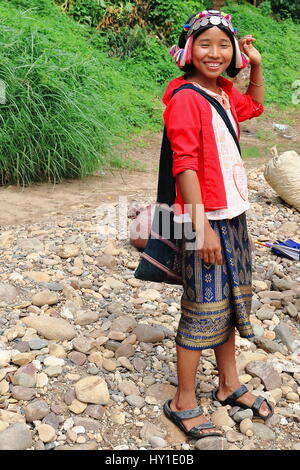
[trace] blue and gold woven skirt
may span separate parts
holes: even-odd
[[[210,225],[220,238],[221,244],[223,261],[223,265],[205,264],[194,249],[186,248],[187,237],[183,234],[182,242],[182,271],[184,291],[181,300],[181,315],[175,340],[179,346],[192,350],[200,350],[217,347],[228,340],[232,327],[236,327],[241,337],[250,338],[254,336],[249,317],[251,311],[252,293],[252,261],[251,248],[247,229],[246,212],[231,219],[209,220]]]

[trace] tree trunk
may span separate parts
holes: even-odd
[[[213,4],[212,9],[219,10],[224,6],[225,2],[225,0],[213,0]]]

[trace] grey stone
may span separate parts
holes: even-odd
[[[52,305],[57,304],[59,299],[58,298],[57,294],[52,292],[49,290],[45,290],[36,294],[32,297],[32,304],[36,306],[41,307],[45,305]]]
[[[77,317],[76,315],[75,324],[78,325],[83,326],[88,325],[97,321],[98,319],[99,321],[99,314],[93,311],[89,310],[90,311],[81,312]]]
[[[163,448],[168,446],[169,444],[166,440],[160,437],[156,436],[153,436],[149,438],[149,442],[153,448]]]
[[[253,423],[253,429],[255,436],[263,440],[269,441],[277,439],[276,438],[276,436],[274,432],[267,426],[263,424],[259,423]]]
[[[41,400],[37,400],[31,403],[30,403],[24,408],[26,421],[28,422],[32,422],[38,420],[40,420],[46,416],[50,413],[50,409],[48,405],[45,401]]]
[[[111,328],[112,331],[120,331],[125,333],[130,332],[137,326],[137,322],[133,317],[127,316],[119,316],[119,317],[115,319],[112,323]],[[108,310],[109,312],[109,307]]]
[[[18,296],[19,290],[15,287],[9,284],[5,283],[0,283],[0,301],[5,302],[9,304],[14,302],[15,301],[17,296]]]
[[[143,324],[139,324],[133,331],[133,333],[137,336],[137,340],[140,342],[149,343],[154,343],[161,342],[165,337],[165,335],[163,331],[155,327],[149,325]]]
[[[127,357],[133,356],[135,352],[135,348],[132,345],[128,344],[122,344],[115,352],[115,356],[116,358],[121,357],[123,356],[129,358]]]
[[[291,303],[290,302],[287,306],[287,313],[292,317],[297,317],[298,313],[297,309],[296,309],[295,305],[294,305]]]
[[[225,438],[214,436],[209,436],[207,437],[196,440],[198,441],[195,444],[195,448],[198,450],[226,450],[228,446],[228,444]]]
[[[76,398],[75,389],[71,389],[73,390],[70,390],[64,394],[64,402],[69,406]]]
[[[95,419],[100,419],[103,417],[105,409],[103,406],[99,405],[88,405],[85,411],[86,414],[91,417]]]
[[[90,352],[94,344],[94,339],[92,338],[82,337],[78,337],[73,340],[73,348],[78,351],[84,354],[86,354]]]
[[[276,388],[281,388],[281,378],[279,373],[269,364],[264,361],[252,361],[247,364],[245,369],[250,375],[259,377],[267,390],[272,390]]]
[[[94,419],[88,417],[84,417],[77,416],[73,417],[74,425],[77,426],[82,426],[84,427],[86,431],[99,431],[101,423]]]
[[[234,414],[241,410],[242,409],[238,406],[233,406],[229,411],[229,416],[232,417],[233,417]]]
[[[68,358],[75,364],[80,366],[84,364],[86,362],[87,358],[88,357],[84,354],[80,352],[76,351],[72,351],[69,355],[68,353]]]
[[[22,352],[26,352],[30,351],[30,347],[28,342],[24,341],[19,341],[14,344],[14,349],[15,349],[22,353]]]
[[[52,412],[43,418],[42,422],[43,424],[47,424],[51,426],[55,429],[57,430],[59,427],[60,422],[58,418],[55,413]]]
[[[263,336],[265,331],[264,328],[259,325],[255,324],[253,326],[253,331],[256,336],[256,337],[260,337]]]
[[[133,395],[127,395],[125,398],[126,401],[132,406],[139,408],[143,407],[145,404],[145,400],[141,396]]]
[[[62,367],[60,366],[49,366],[44,369],[44,373],[48,375],[50,377],[55,377],[61,374],[62,372]]]
[[[50,340],[69,340],[73,339],[76,335],[76,330],[73,325],[72,325],[65,320],[61,318],[57,318],[51,317],[48,315],[44,314],[40,316],[34,315],[23,318],[23,322],[28,326],[33,328],[37,330],[38,334]]]
[[[111,351],[115,352],[121,345],[121,343],[117,341],[113,340],[109,340],[105,342],[105,349],[111,350]]]
[[[15,385],[17,386],[13,386],[12,391],[12,397],[17,400],[21,400],[28,401],[32,399],[35,395],[36,393],[34,389],[32,388],[25,387]]]
[[[274,310],[271,309],[265,306],[262,306],[256,313],[256,317],[261,320],[271,320],[274,315]]]
[[[32,446],[32,438],[31,433],[28,427],[25,423],[17,423],[10,426],[6,429],[0,433],[0,450],[26,450]]]
[[[91,441],[84,444],[79,444],[72,446],[68,445],[64,445],[56,447],[55,448],[54,450],[56,451],[63,450],[72,450],[70,451],[79,450],[95,450],[102,444],[100,444],[95,441]]]
[[[62,291],[64,287],[64,284],[56,282],[48,282],[50,283],[45,283],[43,284],[45,288],[46,288],[53,291]]]
[[[276,338],[280,339],[281,340],[283,344],[285,344],[290,352],[294,352],[295,351],[297,346],[296,345],[294,341],[294,339],[288,325],[285,322],[281,321],[274,329],[275,335],[276,333]]]
[[[255,336],[257,337],[252,338],[252,342],[259,348],[264,350],[264,351],[272,353],[279,352],[284,355],[286,355],[286,353],[285,349],[282,344],[280,344],[266,338]],[[256,326],[258,325],[253,325]]]
[[[243,420],[247,418],[252,419],[253,417],[253,411],[249,408],[250,409],[245,409],[241,411],[236,412],[232,417],[235,422],[239,423]]]
[[[33,364],[29,362],[29,364],[22,366],[18,369],[14,375],[14,385],[19,385],[24,387],[28,387],[30,388],[35,386],[36,384],[36,375],[37,371]]]
[[[274,287],[280,291],[291,290],[295,287],[295,282],[287,280],[288,279],[281,279],[277,276],[276,275],[272,276],[272,283]]]
[[[32,339],[28,341],[29,345],[31,350],[39,350],[44,348],[48,346],[48,344],[49,344],[47,340],[39,339]]]
[[[138,357],[135,357],[133,360],[133,365],[135,369],[139,372],[141,372],[145,369],[146,365],[145,361],[142,359]]]

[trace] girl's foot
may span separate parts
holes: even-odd
[[[222,401],[227,399],[228,395],[229,396],[236,390],[241,386],[241,384],[235,385],[237,386],[226,388],[222,388],[219,384],[219,387],[216,395],[218,399]],[[247,392],[238,398],[237,399],[236,401],[244,404],[250,408],[251,408],[253,404],[257,397],[251,393]],[[259,409],[259,413],[263,416],[267,416],[270,414],[270,410],[266,403],[264,401]],[[238,406],[238,402],[237,405],[235,406]]]
[[[200,415],[193,418],[190,418],[182,419],[182,423],[185,427],[187,431],[188,431],[195,426],[208,422],[204,415]],[[174,397],[173,399],[170,403],[170,409],[173,411],[183,411],[185,410],[194,408],[198,406],[197,402],[195,401],[194,403],[190,403],[184,406],[179,406],[174,403]],[[222,437],[222,432],[219,430],[215,428],[211,428],[209,429],[204,429],[199,432],[204,433],[218,432]]]

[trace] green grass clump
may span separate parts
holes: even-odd
[[[28,184],[34,181],[59,181],[63,179],[83,176],[109,164],[120,166],[120,159],[116,158],[115,149],[116,145],[129,139],[131,134],[136,128],[155,129],[160,120],[155,114],[152,94],[137,86],[137,82],[122,73],[122,61],[117,58],[111,59],[101,50],[92,46],[85,36],[85,30],[63,14],[49,1],[52,9],[50,15],[40,18],[36,9],[24,10],[15,8],[13,4],[4,6],[0,3],[0,78],[6,85],[6,101],[0,104],[0,184]]]

